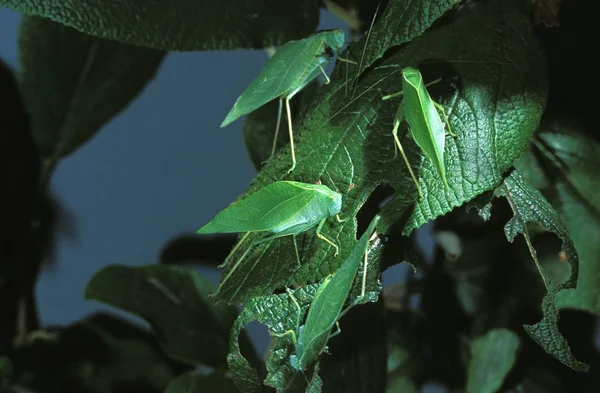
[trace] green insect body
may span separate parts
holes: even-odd
[[[301,40],[288,42],[275,53],[248,87],[239,97],[221,125],[224,127],[241,117],[259,108],[274,99],[279,98],[279,111],[272,152],[274,156],[281,118],[283,101],[285,101],[292,159],[292,166],[288,172],[292,171],[296,165],[291,115],[289,102],[295,95],[320,74],[325,75],[326,83],[330,82],[324,70],[332,59],[334,52],[338,52],[344,44],[344,32],[340,29],[333,29],[320,32]]]
[[[426,87],[439,81],[439,79],[425,86],[421,73],[416,68],[407,67],[402,70],[403,91],[383,97],[384,101],[403,94],[403,99],[399,106],[394,121],[394,127],[392,132],[396,145],[400,151],[418,190],[419,196],[423,197],[419,183],[408,161],[397,135],[399,126],[405,119],[414,140],[423,152],[432,162],[438,171],[446,188],[449,188],[445,170],[444,157],[445,136],[446,132],[444,124],[448,126],[448,131],[452,136],[456,136],[451,130],[444,108],[431,98]],[[441,120],[438,110],[444,115],[445,123]]]
[[[250,233],[257,232],[263,232],[268,235],[252,243],[228,273],[223,282],[229,278],[253,246],[267,241],[286,236],[292,236],[296,245],[295,236],[316,227],[316,236],[333,246],[337,256],[339,249],[336,244],[324,236],[320,232],[327,218],[335,216],[340,221],[338,214],[341,210],[342,204],[342,195],[330,189],[324,185],[311,184],[291,181],[278,181],[261,189],[247,197],[232,204],[217,214],[212,220],[197,231],[198,234],[224,233],[236,233],[247,232],[232,250],[225,263],[231,258]],[[298,251],[296,246],[296,255],[299,261]]]
[[[380,218],[377,214],[370,224],[367,230],[353,248],[349,256],[335,274],[327,276],[318,289],[309,308],[304,325],[300,326],[301,308],[290,291],[289,295],[298,309],[297,331],[291,330],[279,336],[290,334],[295,345],[295,353],[290,356],[290,363],[295,370],[304,371],[309,365],[315,361],[326,348],[328,340],[340,332],[331,333],[333,328],[347,311],[360,302],[365,294],[365,290],[367,263],[367,250],[369,241],[374,233]],[[360,266],[364,256],[363,282],[361,295],[347,308],[343,312],[342,310]]]

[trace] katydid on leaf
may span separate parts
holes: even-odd
[[[320,74],[325,75],[325,84],[329,83],[329,78],[324,71],[335,53],[339,52],[344,44],[344,32],[340,29],[333,29],[316,33],[304,39],[286,43],[269,59],[267,63],[248,87],[239,97],[221,125],[223,128],[245,114],[250,113],[274,99],[279,98],[279,110],[271,157],[275,152],[281,119],[283,103],[285,100],[292,161],[292,166],[287,173],[294,170],[296,163],[290,106],[289,102],[295,95]],[[351,62],[353,61],[340,58],[340,60]]]
[[[277,336],[291,335],[296,352],[290,356],[290,363],[295,370],[304,371],[309,365],[315,361],[326,348],[328,340],[339,333],[339,324],[337,332],[332,333],[332,329],[345,314],[365,297],[367,262],[367,251],[369,242],[375,233],[375,228],[381,216],[375,215],[368,228],[353,248],[350,255],[335,273],[326,277],[318,289],[309,307],[308,313],[304,324],[300,325],[301,308],[292,293],[288,290],[290,298],[298,310],[296,330],[290,330]],[[364,261],[362,289],[361,294],[352,304],[342,311],[344,305],[364,256]]]
[[[456,136],[452,131],[444,108],[430,97],[426,87],[440,81],[436,80],[425,86],[421,73],[413,67],[407,67],[402,70],[402,82],[403,90],[397,93],[385,96],[381,99],[386,100],[402,95],[403,99],[398,108],[394,121],[394,125],[392,133],[397,147],[400,151],[418,191],[419,197],[423,197],[419,183],[405,154],[397,135],[399,126],[403,120],[406,120],[412,136],[414,140],[423,152],[432,162],[438,171],[446,188],[450,188],[447,181],[444,159],[445,132],[445,124],[451,136]],[[444,123],[441,119],[438,110],[444,115]]]
[[[316,227],[316,236],[334,247],[336,256],[340,248],[320,232],[328,217],[336,217],[338,221],[342,221],[338,215],[342,206],[342,195],[323,185],[312,184],[292,181],[278,181],[260,189],[246,198],[237,201],[217,214],[212,220],[197,231],[198,234],[247,232],[233,249],[225,261],[227,263],[251,232],[262,232],[268,235],[252,243],[238,260],[223,281],[227,280],[245,257],[251,248],[261,243],[285,236],[292,236],[296,250],[296,255],[299,265],[300,261],[295,236]]]

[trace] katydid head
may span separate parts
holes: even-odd
[[[320,32],[322,36],[323,41],[327,47],[334,52],[339,52],[343,46],[345,42],[345,34],[343,30],[339,29],[333,29],[331,30],[327,30]]]
[[[341,212],[342,206],[342,196],[340,193],[332,191],[330,195],[327,195],[331,198],[331,202],[328,207],[329,214],[330,218],[336,215]]]
[[[402,70],[402,77],[403,83],[408,83],[414,87],[416,88],[421,85],[422,85],[423,81],[423,79],[420,71],[415,68],[411,67],[407,67]]]

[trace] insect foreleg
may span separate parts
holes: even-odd
[[[329,244],[335,248],[335,252],[334,256],[337,256],[339,252],[339,247],[334,243],[326,237],[320,233],[321,230],[326,220],[324,217],[324,219],[320,221],[316,229],[316,236]]]

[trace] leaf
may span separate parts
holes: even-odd
[[[365,49],[360,58],[359,68],[356,74],[360,74],[377,60],[381,58],[389,48],[401,45],[421,35],[439,18],[457,3],[453,0],[415,0],[411,1],[399,0],[390,0],[380,20],[369,35],[365,35],[359,43]]]
[[[44,18],[36,17],[23,17],[19,41],[20,68],[19,81],[24,101],[30,114],[32,131],[47,171],[51,170],[59,159],[69,154],[90,138],[109,120],[124,109],[142,90],[154,76],[164,57],[165,52],[139,48],[89,36]]]
[[[507,329],[494,329],[489,331],[483,336],[478,338],[471,343],[471,357],[469,364],[467,387],[467,393],[494,393],[498,391],[502,385],[504,379],[515,363],[517,352],[520,346],[520,341],[518,335]]]
[[[8,387],[12,376],[12,365],[9,359],[0,355],[0,391]]]
[[[187,362],[203,364],[217,368],[226,364],[228,332],[236,316],[235,309],[224,305],[215,305],[213,300],[208,297],[215,290],[214,285],[192,270],[174,266],[156,265],[133,267],[111,265],[97,272],[87,285],[84,298],[101,302],[135,314],[144,319],[153,327],[166,351],[172,356]]]
[[[595,314],[600,313],[600,244],[597,240],[600,236],[600,199],[597,186],[600,181],[597,169],[600,165],[600,146],[592,136],[586,134],[581,121],[560,110],[553,110],[543,123],[530,149],[519,160],[516,166],[521,171],[527,171],[527,179],[536,183],[560,214],[569,232],[579,256],[579,273],[576,289],[564,289],[557,295],[556,304],[558,308],[574,308],[588,311]]]
[[[423,352],[420,348],[422,327],[419,323],[420,319],[417,314],[409,311],[402,312],[386,310],[386,334],[387,356],[387,393],[419,393],[421,389],[416,385],[420,370],[423,366]]]
[[[386,391],[386,351],[385,312],[383,308],[383,303],[381,299],[377,303],[364,305],[353,309],[340,320],[341,333],[328,341],[328,351],[321,356],[318,373],[322,380],[323,390],[328,393],[382,393]]]
[[[0,5],[25,14],[41,16],[74,28],[79,31],[99,37],[135,45],[158,49],[183,51],[255,48],[279,45],[291,39],[298,39],[311,33],[317,26],[319,14],[318,2],[314,0],[283,3],[277,0],[223,0],[216,2],[172,0],[167,4],[161,1],[134,0],[120,1],[110,1],[82,0],[67,2],[60,0],[0,0]]]
[[[340,314],[358,271],[365,257],[371,236],[374,232],[380,217],[375,216],[367,229],[353,248],[350,255],[325,286],[321,286],[309,309],[304,326],[298,337],[303,347],[306,358],[300,358],[299,362],[305,361],[307,365],[317,358],[325,348],[330,337],[331,332]]]
[[[262,388],[261,378],[255,368],[253,368],[241,353],[238,337],[245,325],[255,320],[267,326],[271,336],[281,335],[288,331],[297,329],[298,311],[290,296],[285,293],[251,298],[246,304],[233,326],[230,338],[230,352],[228,356],[229,368],[233,375],[234,382],[240,391],[247,392],[260,392]],[[268,373],[264,383],[286,392],[297,391],[304,391],[308,382],[316,371],[309,368],[305,374],[297,372],[291,365],[289,359],[295,349],[291,339],[288,335],[277,339],[276,343],[270,349],[266,365]],[[378,264],[381,257],[381,242],[372,242],[369,253],[369,268],[364,302],[373,302],[377,301],[380,289]],[[313,300],[319,285],[315,284],[303,286],[291,292],[301,309],[300,320],[304,320],[304,316]],[[351,304],[357,297],[361,290],[362,282],[362,276],[360,270],[351,291],[346,304]],[[313,383],[318,385],[318,380],[313,378]]]
[[[372,192],[382,183],[388,184],[396,191],[393,198],[382,209],[381,233],[387,233],[392,224],[404,229],[404,234],[495,187],[502,181],[502,174],[521,153],[538,124],[546,99],[545,66],[527,13],[520,2],[491,0],[458,9],[446,23],[430,30],[401,48],[394,49],[360,76],[354,99],[346,87],[345,64],[333,71],[331,83],[320,88],[302,123],[293,127],[299,140],[296,146],[297,167],[289,177],[285,175],[290,166],[291,155],[284,148],[281,159],[269,161],[241,199],[270,183],[284,178],[309,183],[320,181],[331,189],[343,194],[342,218],[353,218]],[[402,80],[400,70],[405,66],[427,64],[419,68],[427,82],[445,75],[449,68],[452,72],[445,80],[458,76],[459,89],[450,94],[440,95],[443,82],[431,88],[432,98],[444,105],[453,104],[448,113],[456,138],[447,137],[445,153],[448,181],[453,192],[446,194],[440,177],[430,161],[422,158],[418,147],[407,137],[403,145],[410,161],[418,164],[425,197],[417,202],[412,181],[400,157],[394,161],[394,145],[391,133],[396,107],[381,99],[382,95],[401,90]],[[279,240],[256,247],[220,289],[219,298],[230,303],[242,302],[250,296],[263,295],[294,283],[316,282],[337,269],[349,254],[354,241],[355,220],[349,219],[343,223],[328,222],[321,233],[341,246],[338,257],[333,259],[327,249],[312,238],[312,234],[298,237],[302,264],[300,268],[288,255],[294,255],[292,242]],[[363,46],[350,45],[349,51],[360,56]],[[474,60],[470,63],[439,63],[445,60]],[[403,24],[419,23],[419,18],[405,19]],[[341,55],[353,59],[347,51]],[[501,48],[511,47],[510,54]],[[386,34],[394,35],[399,28]]]
[[[566,365],[577,371],[587,371],[590,366],[575,359],[571,352],[567,342],[558,329],[559,312],[555,304],[555,296],[561,289],[575,288],[578,274],[578,257],[573,243],[568,234],[567,230],[557,213],[538,191],[533,188],[520,174],[517,170],[514,170],[494,192],[495,197],[505,197],[513,210],[514,216],[505,226],[505,234],[508,240],[512,242],[519,233],[523,233],[535,263],[541,275],[548,292],[542,302],[543,319],[534,325],[524,325],[525,332],[547,352]],[[571,267],[571,274],[567,281],[558,284],[543,268],[538,260],[526,226],[531,221],[540,224],[547,230],[556,234],[562,242],[562,249]]]
[[[193,371],[182,375],[173,380],[167,387],[163,393],[231,393],[237,393],[238,391],[232,381],[222,372],[216,371],[206,375],[197,371]]]
[[[28,391],[38,391],[46,393],[78,392],[85,393],[107,393],[131,391],[132,385],[147,393],[160,393],[175,376],[191,368],[169,358],[162,352],[154,335],[150,332],[118,317],[104,313],[98,313],[64,327],[51,327],[44,330],[33,331],[18,341],[11,351],[15,372],[14,382]]]
[[[514,388],[508,391],[508,393],[561,393],[572,392],[569,388],[565,387],[557,375],[553,374],[551,370],[542,369],[528,368],[522,380],[516,384]]]

